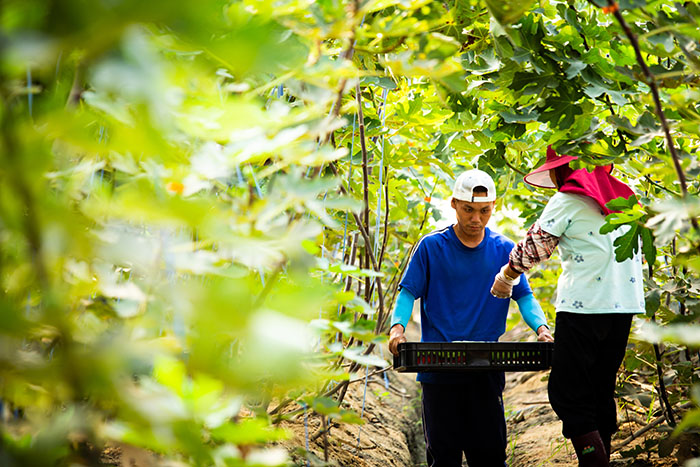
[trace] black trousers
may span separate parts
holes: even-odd
[[[422,383],[422,399],[423,425],[426,442],[426,454],[428,467],[461,467],[463,452],[470,467],[490,467],[505,465],[507,440],[502,394],[505,384],[505,375],[501,372],[475,372],[468,383],[450,384]]]
[[[558,312],[556,317],[555,344],[551,371],[548,386],[549,399],[552,407],[563,423],[563,435],[567,438],[576,437],[596,430],[605,435],[611,435],[617,431],[617,407],[614,399],[616,376],[624,357],[632,320],[632,314],[583,314],[564,312]]]

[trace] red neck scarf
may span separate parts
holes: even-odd
[[[559,186],[558,191],[586,196],[594,200],[600,207],[604,215],[619,211],[613,211],[604,205],[614,199],[621,197],[626,199],[635,193],[628,186],[610,175],[611,166],[597,166],[593,172],[588,172],[585,168],[581,169],[573,170],[567,164],[556,168],[555,172]]]

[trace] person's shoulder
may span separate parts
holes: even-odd
[[[489,241],[493,242],[497,246],[506,246],[512,248],[515,244],[515,242],[503,234],[487,228],[485,233],[488,233]]]
[[[549,205],[554,203],[564,205],[568,205],[587,204],[587,196],[571,193],[561,192],[557,191],[549,200]]]
[[[445,245],[449,245],[448,236],[450,227],[448,227],[431,232],[421,237],[411,250],[410,257],[411,261],[416,254],[420,257],[430,256],[437,250],[443,249]]]
[[[451,227],[448,226],[443,228],[436,230],[426,234],[418,241],[417,246],[430,247],[435,245],[439,245],[448,239],[449,231]]]
[[[591,198],[587,196],[579,194],[562,192],[558,192],[550,198],[549,204],[553,204],[557,206],[562,207],[575,212],[587,211],[592,208],[594,211],[598,212],[599,208],[596,202]]]
[[[563,212],[571,212],[576,211],[586,204],[585,197],[575,194],[556,191],[549,199],[543,212],[543,216],[553,216],[557,217]]]

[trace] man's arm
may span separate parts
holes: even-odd
[[[543,310],[531,292],[515,301],[524,320],[529,327],[537,333],[538,341],[553,342],[554,340],[550,332]]]
[[[406,342],[404,331],[407,324],[410,319],[412,313],[413,305],[415,298],[406,288],[402,288],[399,294],[393,311],[391,324],[389,345],[389,349],[393,355],[398,355],[398,351],[397,347],[399,343]]]

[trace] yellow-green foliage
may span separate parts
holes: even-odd
[[[521,234],[542,208],[547,196],[524,185],[521,177],[540,160],[548,144],[580,157],[583,166],[614,162],[617,176],[634,186],[641,204],[623,205],[607,227],[632,226],[617,254],[620,259],[642,247],[652,271],[648,314],[662,324],[694,321],[700,311],[697,250],[700,236],[689,219],[698,215],[698,137],[698,5],[629,1],[619,4],[661,89],[661,102],[678,154],[678,171],[668,151],[658,113],[632,46],[612,15],[587,2],[488,2],[497,22],[481,1],[432,2],[421,0],[145,1],[13,0],[0,6],[0,393],[5,408],[0,428],[0,465],[51,465],[55,462],[91,463],[84,445],[98,451],[109,441],[135,444],[191,465],[284,464],[279,452],[261,452],[288,434],[274,427],[275,406],[306,407],[338,422],[357,423],[359,417],[340,409],[331,388],[349,381],[344,362],[357,369],[387,366],[381,354],[369,352],[382,343],[392,302],[412,245],[441,214],[433,199],[448,199],[455,173],[474,166],[492,173],[512,216],[503,220],[503,231]],[[535,292],[551,318],[556,269],[552,264],[531,277]],[[696,372],[683,371],[672,390],[672,403],[685,398]],[[650,333],[651,338],[695,342],[696,337],[674,333],[670,336]],[[678,177],[685,174],[685,199]]]

